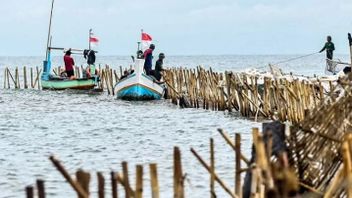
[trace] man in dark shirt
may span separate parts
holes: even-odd
[[[333,52],[335,49],[334,42],[333,44],[331,36],[327,36],[327,41],[324,46],[320,51],[320,53],[324,51],[325,49],[326,51],[326,55],[327,59],[332,60],[333,58]]]
[[[66,73],[68,78],[73,79],[74,77],[74,64],[75,66],[74,60],[71,56],[71,50],[67,50],[69,51],[66,51],[64,58],[65,68]]]
[[[159,59],[156,62],[155,67],[155,71],[154,75],[157,80],[160,81],[162,75],[161,74],[162,70],[163,72],[163,61],[165,57],[164,53],[160,53],[159,55]]]
[[[151,44],[149,48],[150,49],[147,49],[144,53],[144,57],[145,61],[144,66],[144,70],[145,70],[147,75],[151,75],[152,65],[153,54],[152,54],[155,48],[155,45],[153,44]]]

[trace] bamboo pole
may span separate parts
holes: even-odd
[[[19,76],[18,67],[16,67],[15,72],[15,89],[19,89],[20,87],[19,80]]]
[[[45,196],[45,190],[44,181],[42,180],[38,180],[36,181],[38,193],[38,198],[45,198],[46,194]]]
[[[100,172],[97,173],[98,183],[98,197],[100,198],[104,198],[105,196],[105,180],[103,174]]]
[[[136,185],[135,194],[135,198],[142,198],[143,196],[143,166],[141,165],[137,165],[136,168]]]
[[[110,175],[111,177],[111,182],[112,194],[112,198],[118,198],[118,185],[116,175],[114,171],[111,171]]]
[[[87,198],[90,196],[84,190],[81,185],[74,181],[69,174],[61,164],[54,156],[50,156],[50,160],[57,169],[63,176],[76,192],[83,198]]]
[[[37,74],[36,81],[38,86],[38,90],[40,90],[40,83],[39,78],[40,80],[40,75],[41,69],[40,71],[38,67],[36,67]]]
[[[231,147],[236,153],[236,147],[234,142],[233,142],[228,134],[229,133],[227,133],[222,129],[218,129],[219,132],[225,140]],[[242,153],[241,155],[241,159],[248,165],[250,164],[250,162]]]
[[[216,198],[215,187],[215,159],[214,146],[214,142],[213,138],[210,138],[210,162],[211,160],[210,166],[210,170],[211,174],[210,179],[210,192],[211,196],[209,197],[214,198]]]
[[[174,198],[184,198],[184,183],[182,167],[181,156],[180,150],[178,147],[174,147]]]
[[[159,198],[159,186],[157,170],[157,164],[150,164],[149,166],[150,170],[151,184],[152,194],[152,198]]]
[[[30,71],[30,76],[31,88],[34,88],[33,75],[33,69],[31,66]]]
[[[230,189],[219,177],[214,171],[214,173],[215,179],[226,192],[233,198],[238,198]],[[192,154],[196,157],[203,167],[211,174],[211,171],[209,166],[193,148],[191,148],[191,150]]]
[[[25,65],[23,68],[24,82],[24,88],[27,89],[28,89],[27,78],[27,70]]]
[[[241,135],[237,133],[236,132],[235,139],[236,145],[235,143],[236,156],[235,177],[235,193],[238,197],[242,197],[241,186]]]
[[[7,68],[5,68],[4,71],[4,89],[6,89],[6,82],[7,72]]]
[[[90,192],[89,188],[90,178],[90,174],[80,169],[80,170],[77,171],[76,174],[77,183],[81,186],[84,191],[85,192],[86,192],[88,196]],[[79,198],[83,198],[84,197],[78,194],[78,196]]]
[[[7,81],[8,89],[10,89],[10,85],[9,76],[10,72],[9,74],[9,70],[10,69],[6,68],[7,72]]]
[[[352,196],[352,162],[350,150],[349,145],[347,141],[344,141],[342,145],[342,153],[344,165],[345,171],[345,175],[346,181],[345,190],[348,197],[351,198]]]
[[[29,198],[34,198],[34,190],[33,186],[27,186],[26,189],[26,197]]]
[[[125,196],[126,198],[130,198],[133,193],[132,191],[131,193],[131,189],[129,181],[128,169],[128,165],[127,162],[122,162],[123,174],[124,183],[125,191]]]

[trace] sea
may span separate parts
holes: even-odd
[[[131,186],[135,186],[135,165],[144,165],[144,197],[151,197],[150,186],[149,163],[157,163],[161,197],[173,197],[173,149],[176,145],[181,150],[183,170],[185,174],[185,185],[186,197],[199,198],[210,196],[210,176],[189,150],[193,148],[209,163],[209,142],[212,137],[215,143],[215,163],[217,175],[233,190],[234,182],[235,153],[216,130],[220,128],[225,130],[233,137],[235,133],[240,133],[242,138],[242,152],[250,158],[251,148],[251,132],[253,127],[261,127],[263,120],[259,122],[242,117],[238,113],[221,112],[199,109],[182,109],[166,100],[138,102],[120,100],[106,94],[90,94],[72,91],[46,91],[30,89],[26,90],[3,89],[3,69],[6,68],[42,66],[43,57],[0,57],[0,198],[25,197],[25,187],[34,184],[37,178],[45,180],[47,197],[53,198],[76,197],[75,192],[51,163],[48,158],[52,155],[56,156],[72,176],[78,168],[91,172],[91,182],[90,189],[92,197],[97,197],[97,186],[96,171],[102,172],[106,180],[106,196],[111,197],[109,172],[113,170],[121,173],[121,162],[126,161],[129,166]],[[166,56],[165,67],[176,67],[193,68],[200,66],[218,71],[241,71],[249,69],[268,70],[268,65],[283,62],[277,66],[287,73],[310,76],[324,76],[325,64],[324,54],[319,54],[298,59],[301,55],[238,55],[196,56]],[[117,69],[121,66],[128,67],[132,64],[131,56],[102,56],[97,59],[98,64],[107,65]],[[216,192],[218,197],[229,197],[224,190],[216,183]],[[52,65],[62,65],[62,57],[54,57]],[[341,61],[346,62],[350,60],[348,55],[335,55]],[[76,64],[84,64],[84,58],[75,55]],[[119,187],[120,196],[123,196],[122,187]]]

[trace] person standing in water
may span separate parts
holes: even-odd
[[[160,53],[159,55],[159,59],[156,62],[155,67],[155,71],[154,75],[157,80],[160,81],[160,80],[162,76],[161,72],[163,71],[163,61],[165,58],[165,57],[164,53]]]
[[[327,59],[332,60],[333,58],[333,52],[335,49],[334,43],[332,42],[332,38],[331,36],[327,36],[327,41],[324,46],[320,51],[320,53],[324,51],[325,49],[326,51],[326,55]]]
[[[74,67],[75,63],[73,58],[71,56],[72,52],[71,54],[71,49],[67,50],[69,51],[66,51],[64,58],[65,67],[65,71],[67,75],[68,78],[73,79],[74,79]]]
[[[155,48],[155,45],[153,44],[151,44],[149,48],[150,49],[145,50],[144,55],[145,62],[144,63],[144,70],[145,70],[147,75],[151,75],[152,67],[153,52]]]

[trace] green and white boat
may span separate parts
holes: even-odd
[[[81,78],[71,79],[63,77],[58,76],[51,73],[51,54],[52,50],[64,50],[64,48],[53,48],[49,45],[51,45],[51,27],[52,19],[54,4],[54,0],[52,0],[51,12],[50,17],[48,36],[47,45],[46,58],[44,62],[43,63],[43,72],[41,78],[42,89],[59,90],[69,89],[88,90],[94,89],[98,84],[99,78],[98,76],[94,76],[91,78]],[[83,52],[83,50],[72,50],[75,51]]]

